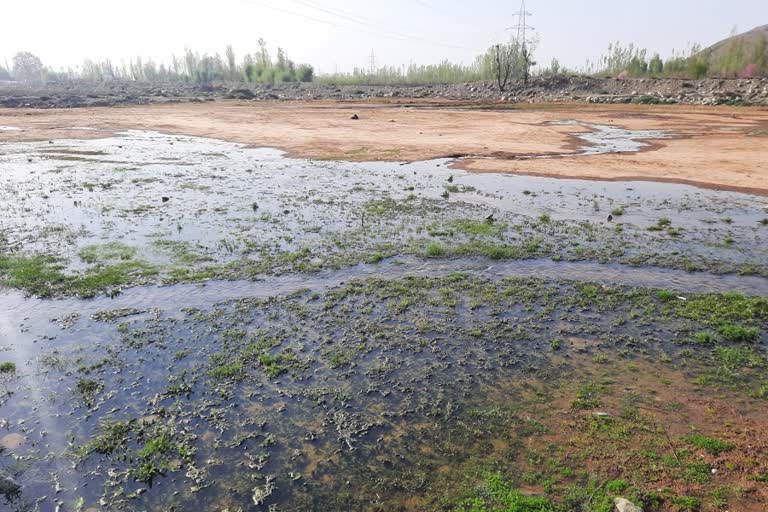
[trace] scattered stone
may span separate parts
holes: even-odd
[[[20,434],[16,433],[12,433],[4,436],[0,439],[0,446],[6,449],[10,450],[14,450],[24,444],[25,440],[24,436]]]
[[[271,495],[274,490],[274,486],[272,482],[274,481],[274,476],[270,475],[271,476],[267,476],[265,486],[257,487],[253,489],[252,499],[255,506],[259,506],[263,504],[266,499]]]
[[[163,196],[162,199],[161,197],[163,203],[168,202],[170,199],[170,197]]]
[[[357,114],[353,114],[350,119],[353,120],[359,120],[359,116]]]
[[[642,508],[638,507],[628,500],[624,498],[618,497],[615,499],[615,503],[617,512],[643,512]]]
[[[11,496],[15,495],[19,493],[21,488],[19,484],[9,475],[3,472],[0,472],[0,495]]]

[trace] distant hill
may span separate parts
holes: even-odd
[[[744,33],[732,36],[716,43],[701,51],[700,55],[709,65],[708,74],[723,76],[768,76],[768,25],[763,25]]]

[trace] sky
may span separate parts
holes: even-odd
[[[369,66],[372,52],[377,66],[437,63],[446,60],[470,63],[491,44],[509,39],[508,28],[516,23],[521,0],[383,0],[375,2],[368,0],[139,0],[121,1],[95,0],[0,0],[0,66],[20,50],[33,52],[54,69],[78,66],[86,58],[97,60],[108,58],[119,64],[123,58],[140,57],[168,63],[172,54],[181,55],[186,47],[202,53],[222,53],[229,43],[239,56],[256,51],[258,38],[264,37],[273,54],[277,46],[283,47],[294,62],[313,64],[320,73],[347,72],[356,67]],[[526,0],[527,10],[533,14],[527,21],[534,28],[538,44],[535,60],[546,66],[555,56],[561,64],[575,69],[605,53],[610,42],[633,43],[663,56],[697,43],[707,46],[728,36],[735,27],[742,32],[768,23],[766,0],[647,0],[632,2],[613,0]]]

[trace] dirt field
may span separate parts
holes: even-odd
[[[60,110],[0,109],[0,127],[13,127],[21,130],[0,130],[0,141],[11,141],[102,137],[124,129],[147,129],[283,149],[295,156],[319,159],[412,161],[455,156],[479,157],[456,160],[453,165],[470,171],[495,172],[606,180],[643,180],[680,183],[768,195],[768,165],[765,158],[768,141],[768,108],[613,105],[545,105],[495,109],[486,105],[471,105],[432,100],[399,100],[386,103],[360,102],[253,103],[230,101],[210,103]],[[671,138],[650,140],[641,151],[582,156],[577,154],[584,143],[574,136],[590,131],[590,126],[546,124],[569,119],[595,125],[608,125],[633,130],[662,130]],[[551,155],[555,158],[528,158],[535,155]],[[361,119],[349,119],[355,112]]]

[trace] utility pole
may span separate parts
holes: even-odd
[[[376,71],[376,57],[374,52],[373,49],[369,58],[369,64],[370,66],[369,70],[371,76],[375,75]]]

